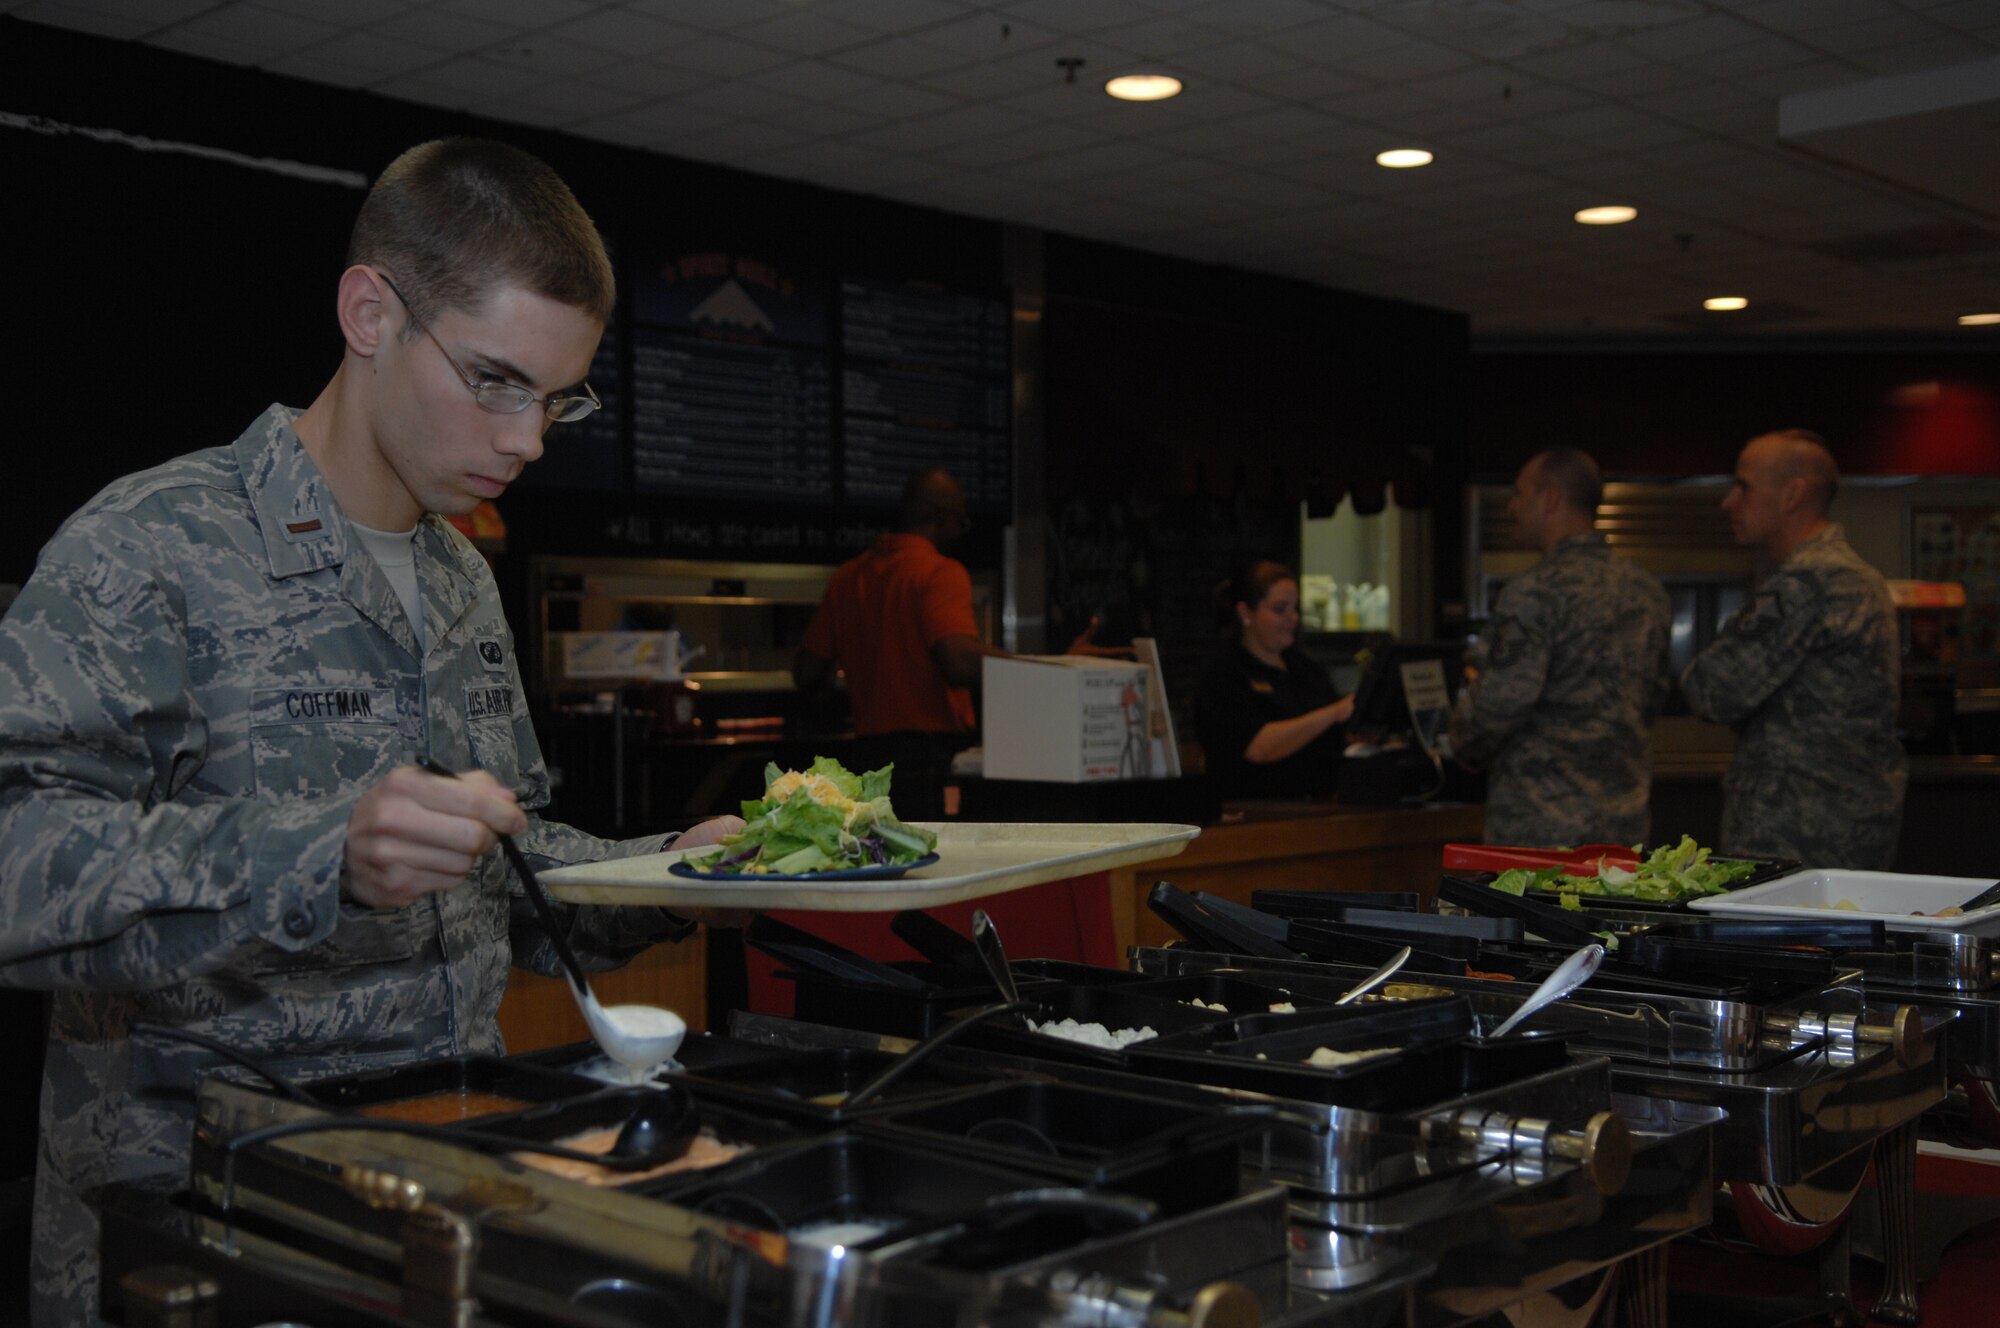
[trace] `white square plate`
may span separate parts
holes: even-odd
[[[1945,917],[1931,916],[1939,910],[1964,903],[1995,882],[1990,879],[1912,875],[1888,872],[1835,869],[1809,869],[1720,896],[1705,896],[1691,901],[1691,908],[1718,913],[1820,920],[1835,919],[1878,920],[1893,928],[1989,933],[2000,932],[2000,904],[1989,905],[1970,913]],[[1844,901],[1855,907],[1839,907]]]

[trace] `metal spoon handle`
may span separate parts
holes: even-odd
[[[1018,987],[1012,974],[997,932],[989,916],[982,910],[976,910],[972,917],[972,938],[981,958],[1004,1000],[1010,1003],[1019,1002]]]
[[[1576,951],[1544,979],[1522,1004],[1488,1036],[1492,1039],[1504,1037],[1529,1017],[1587,980],[1602,962],[1605,952],[1602,945],[1591,945]]]
[[[1336,1006],[1348,1004],[1384,983],[1404,966],[1413,954],[1412,947],[1405,946],[1392,956],[1383,966],[1340,996],[1333,1002]]]

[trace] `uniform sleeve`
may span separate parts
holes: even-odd
[[[1454,755],[1475,766],[1489,763],[1513,733],[1525,723],[1545,692],[1550,664],[1552,633],[1541,604],[1511,584],[1502,594],[1493,618],[1482,635],[1479,649],[1485,663],[1475,681],[1463,691],[1451,718],[1450,731]]]
[[[210,730],[188,679],[189,642],[176,575],[142,526],[122,516],[98,514],[73,521],[44,554],[41,566],[0,624],[0,982],[12,987],[126,989],[172,984],[216,969],[257,940],[296,951],[325,940],[337,921],[339,876],[351,799],[328,799],[273,805],[246,799],[176,801],[206,760]]]
[[[1807,578],[1778,573],[1726,623],[1717,639],[1692,660],[1680,678],[1680,686],[1694,715],[1716,722],[1735,726],[1750,716],[1793,675],[1808,654],[1812,638],[1824,616],[1818,587]]]
[[[925,646],[930,647],[947,638],[955,636],[979,636],[972,608],[972,592],[969,574],[962,564],[952,559],[943,559],[927,581],[920,611],[920,632]]]

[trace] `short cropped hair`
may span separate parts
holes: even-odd
[[[415,322],[427,324],[444,311],[476,311],[497,288],[510,284],[608,321],[616,295],[613,268],[594,224],[561,178],[542,160],[509,145],[471,137],[433,140],[409,149],[389,165],[369,191],[351,233],[346,264],[377,264],[392,274]]]
[[[1838,491],[1838,468],[1824,437],[1813,430],[1801,428],[1788,428],[1775,431],[1771,436],[1789,443],[1782,455],[1781,472],[1784,478],[1801,478],[1807,481],[1806,499],[1822,517],[1829,511]]]
[[[1602,501],[1603,483],[1599,466],[1590,455],[1576,448],[1557,445],[1538,454],[1539,473],[1543,486],[1556,489],[1568,506],[1585,515],[1594,515]]]

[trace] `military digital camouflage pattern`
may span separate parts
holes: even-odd
[[[1894,860],[1907,774],[1905,754],[1894,730],[1900,683],[1898,631],[1884,578],[1850,548],[1839,525],[1833,523],[1795,549],[1684,672],[1680,683],[1693,713],[1735,728],[1738,748],[1725,780],[1721,849],[1735,854],[1797,858],[1810,866],[1886,870]]]
[[[1505,586],[1473,658],[1480,675],[1461,695],[1450,724],[1453,752],[1461,759],[1489,770],[1485,833],[1488,843],[1553,846],[1590,842],[1640,843],[1647,835],[1651,771],[1648,723],[1667,695],[1670,610],[1667,595],[1655,577],[1613,554],[1603,537],[1594,533],[1562,539],[1534,568]]]
[[[194,454],[113,484],[63,525],[0,628],[0,983],[54,991],[34,1216],[37,1323],[94,1322],[97,1227],[81,1196],[103,1181],[187,1167],[193,1086],[219,1060],[185,1043],[132,1034],[134,1022],[151,1021],[201,1031],[303,1077],[501,1047],[496,1017],[510,964],[559,971],[497,852],[463,886],[397,910],[362,910],[339,896],[345,827],[355,800],[376,779],[425,750],[451,769],[483,768],[537,809],[550,792],[495,585],[483,558],[443,520],[427,516],[416,542],[430,649],[418,663],[411,626],[382,569],[366,555],[290,425],[296,413],[274,406],[231,446]],[[600,968],[622,962],[675,925],[655,909],[582,909],[574,916],[572,944]],[[652,851],[658,838],[613,844],[534,817],[520,844],[540,866]]]

